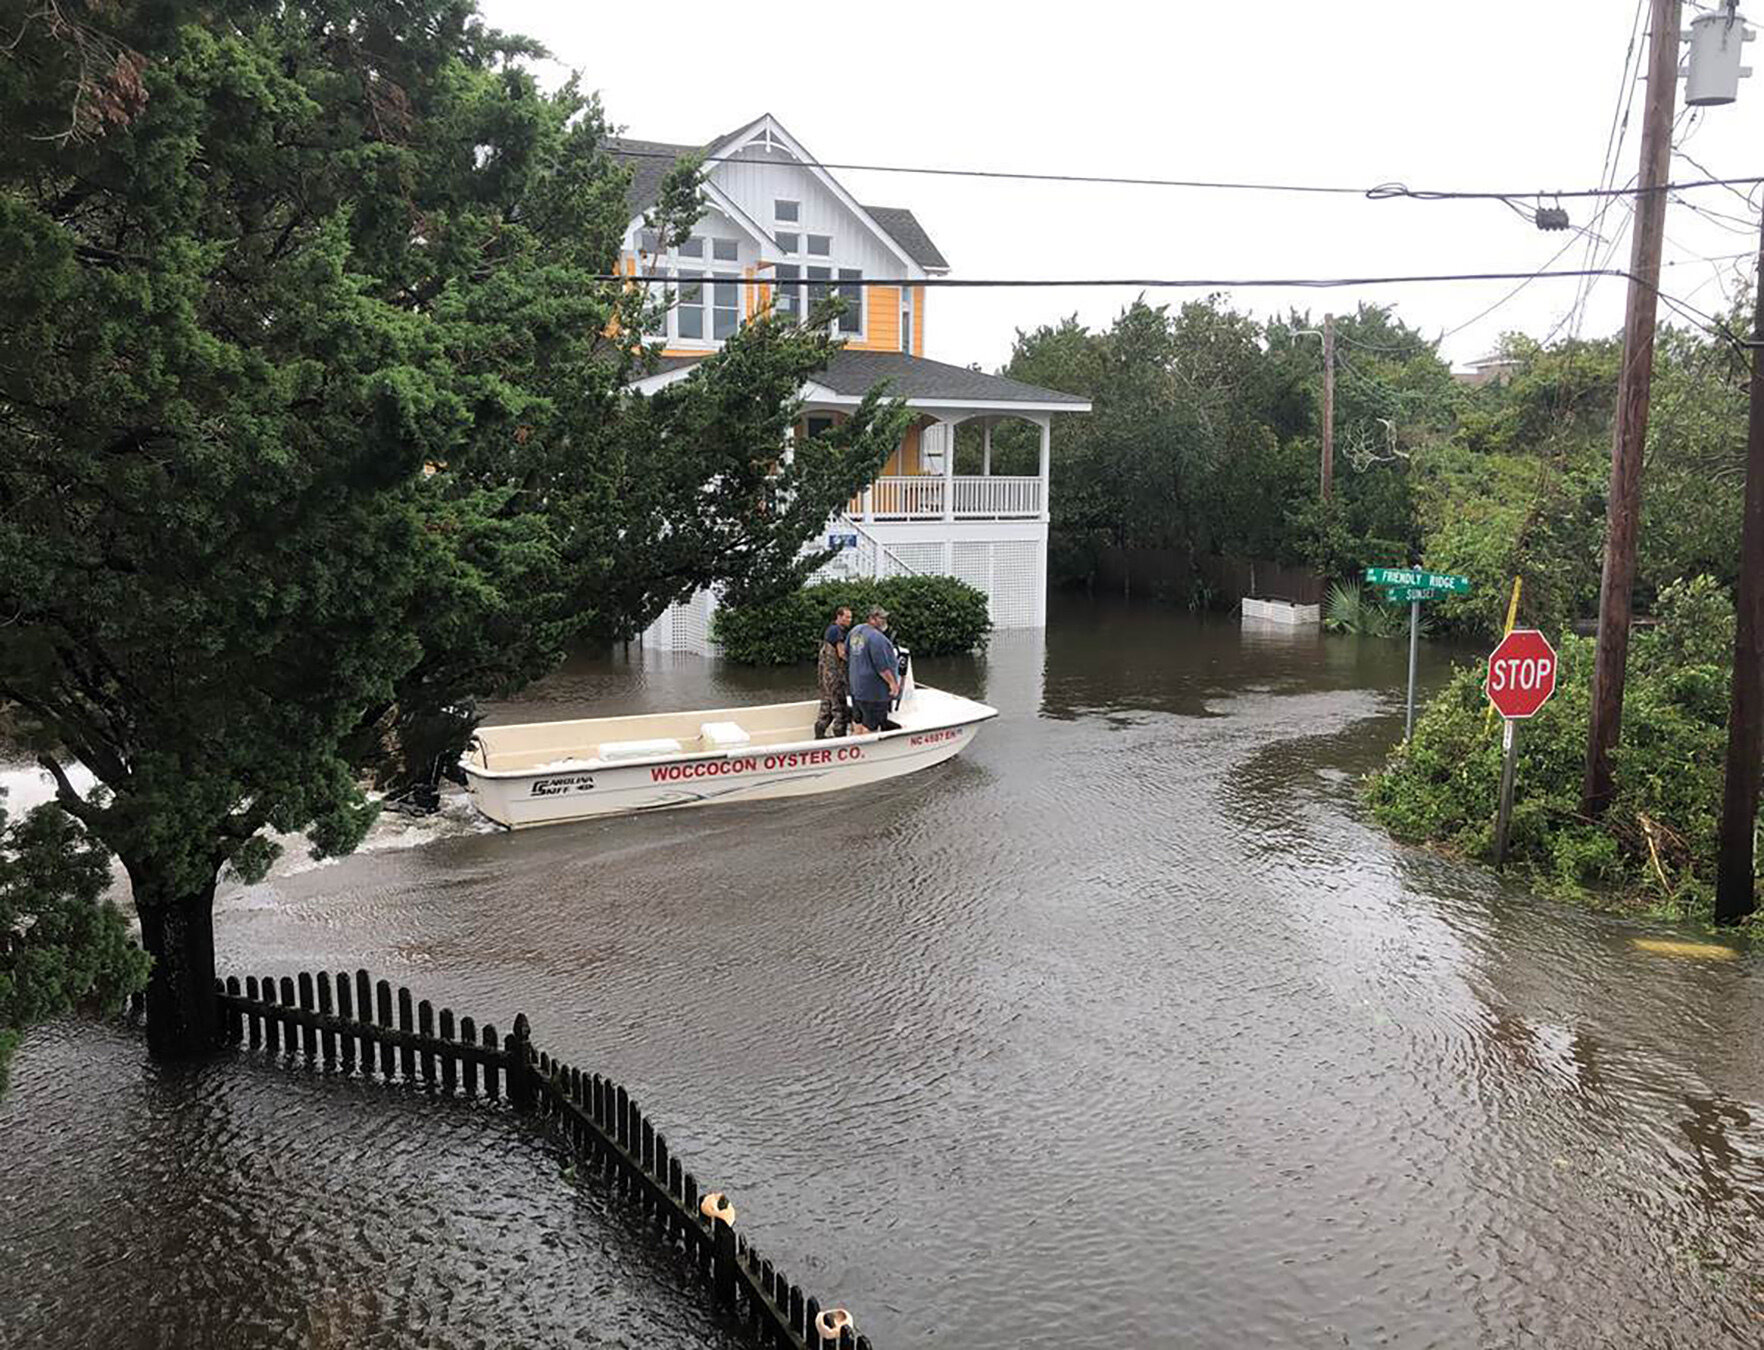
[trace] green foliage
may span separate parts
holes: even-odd
[[[899,442],[905,410],[869,400],[828,436],[800,439],[787,465],[777,455],[803,383],[833,352],[824,333],[755,322],[688,378],[647,399],[625,392],[652,356],[618,335],[644,331],[643,293],[591,278],[612,271],[626,224],[626,173],[606,154],[602,113],[572,82],[547,93],[521,64],[537,47],[490,31],[462,0],[411,0],[389,23],[378,6],[310,3],[219,7],[175,3],[24,16],[0,49],[0,389],[0,702],[13,704],[38,750],[83,761],[108,790],[86,801],[65,787],[59,801],[126,864],[141,909],[206,901],[218,867],[259,874],[274,854],[263,831],[305,831],[323,853],[351,849],[373,819],[362,777],[387,773],[404,730],[452,719],[443,747],[464,742],[473,696],[500,693],[545,673],[577,638],[631,635],[676,599],[713,582],[742,594],[798,584],[812,564],[799,550]],[[91,51],[116,52],[139,79],[64,137],[69,111],[114,78],[109,65],[85,69]],[[677,232],[700,210],[690,165],[671,181],[658,224]]]
[[[0,807],[0,1092],[6,1085],[9,1059],[24,1029],[79,1006],[114,1007],[145,984],[149,958],[129,940],[125,919],[104,896],[110,882],[109,853],[64,814],[46,805],[12,823]]]
[[[1327,504],[1318,498],[1320,347],[1309,315],[1262,325],[1211,298],[1171,310],[1135,302],[1104,332],[1091,333],[1073,318],[1018,336],[1007,375],[1090,396],[1096,410],[1089,416],[1055,423],[1050,571],[1056,581],[1091,577],[1105,548],[1174,550],[1194,558],[1219,552],[1312,565],[1334,577],[1355,577],[1366,564],[1408,560],[1421,544],[1407,461],[1408,446],[1442,433],[1455,407],[1455,387],[1430,343],[1376,306],[1338,320],[1344,381],[1338,388],[1338,427],[1359,451],[1339,454],[1334,494]],[[994,463],[1017,451],[1018,437],[994,435]]]
[[[1538,715],[1518,728],[1517,786],[1508,848],[1513,862],[1541,883],[1700,917],[1708,913],[1715,871],[1733,628],[1732,606],[1714,579],[1702,577],[1664,588],[1659,599],[1660,625],[1633,637],[1629,664],[1622,743],[1617,754],[1617,794],[1603,819],[1591,822],[1578,815],[1594,651],[1590,640],[1562,637],[1557,693]],[[1420,711],[1413,736],[1369,782],[1369,798],[1375,818],[1401,840],[1432,843],[1469,856],[1484,857],[1490,851],[1502,756],[1499,718],[1488,719],[1479,663],[1459,668],[1446,688]]]
[[[1382,638],[1394,637],[1407,631],[1407,609],[1391,605],[1380,596],[1346,583],[1333,583],[1326,602],[1324,621],[1326,627],[1334,632]]]
[[[1481,641],[1499,634],[1515,575],[1523,580],[1520,620],[1553,631],[1596,612],[1620,345],[1615,339],[1563,340],[1549,347],[1512,335],[1502,345],[1513,366],[1501,379],[1476,389],[1458,386],[1428,340],[1371,304],[1337,319],[1335,492],[1324,502],[1318,492],[1322,379],[1320,319],[1298,313],[1259,325],[1214,299],[1170,311],[1136,303],[1108,331],[1092,332],[1072,318],[1018,336],[1007,374],[1091,396],[1096,412],[1055,424],[1050,574],[1055,582],[1093,579],[1105,548],[1233,553],[1310,566],[1328,578],[1356,583],[1367,565],[1413,562],[1471,577],[1471,591],[1430,604],[1429,616],[1441,634]],[[1718,339],[1669,326],[1659,330],[1637,583],[1643,613],[1675,578],[1706,573],[1729,588],[1736,578],[1746,407],[1744,360]],[[994,465],[1008,442],[1032,469],[1033,441],[1001,432],[994,438]]]
[[[992,626],[984,593],[950,576],[897,576],[880,580],[828,581],[767,600],[719,608],[713,616],[713,635],[727,658],[749,665],[783,665],[814,661],[822,637],[838,605],[850,605],[856,622],[862,622],[870,607],[879,604],[890,613],[890,634],[918,658],[962,654],[984,649]]]

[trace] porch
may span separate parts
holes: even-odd
[[[848,503],[847,515],[864,522],[1043,521],[1048,520],[1051,418],[1047,412],[1004,411],[996,407],[952,407],[922,412],[876,479]],[[1032,474],[993,474],[993,428],[1009,418],[1027,422],[1039,430],[1039,472]],[[957,427],[965,425],[979,430],[980,473],[955,474]],[[844,408],[810,399],[805,420],[811,433],[823,419],[830,421],[844,415]]]
[[[1042,520],[1046,498],[1045,482],[1040,476],[995,476],[961,475],[947,477],[924,474],[883,476],[851,502],[850,515],[866,522],[961,520]]]

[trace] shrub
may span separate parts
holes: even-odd
[[[1386,638],[1407,632],[1407,605],[1399,609],[1380,596],[1370,595],[1356,586],[1336,581],[1331,587],[1325,610],[1324,624],[1331,631],[1356,635]]]
[[[1538,715],[1519,728],[1515,802],[1507,852],[1514,865],[1548,887],[1597,892],[1682,915],[1705,915],[1712,893],[1719,828],[1733,625],[1731,604],[1718,584],[1703,577],[1667,587],[1659,596],[1659,627],[1636,634],[1631,643],[1621,743],[1614,757],[1616,793],[1603,818],[1592,822],[1579,814],[1594,657],[1592,640],[1565,636],[1557,643],[1560,662],[1556,694]],[[1437,845],[1472,857],[1490,851],[1502,755],[1500,720],[1486,718],[1482,663],[1459,667],[1444,690],[1419,711],[1414,736],[1369,780],[1368,797],[1374,817],[1400,840]]]
[[[856,623],[877,603],[890,612],[890,634],[917,657],[963,654],[984,648],[992,626],[984,593],[950,576],[899,576],[878,580],[833,581],[816,584],[775,599],[718,609],[713,617],[712,635],[727,658],[748,665],[781,665],[812,661],[834,609],[842,604],[851,606]]]

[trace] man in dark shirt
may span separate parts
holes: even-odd
[[[852,622],[852,614],[849,606],[839,606],[834,614],[832,622],[825,632],[818,658],[818,680],[821,699],[814,732],[816,739],[845,736],[848,727],[846,634]]]
[[[852,631],[848,639],[848,671],[856,729],[860,734],[887,729],[891,700],[899,694],[898,653],[887,635],[888,613],[877,606],[870,613],[866,623]]]

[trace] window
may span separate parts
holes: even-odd
[[[712,256],[714,260],[732,262],[737,261],[739,256],[738,240],[733,239],[713,238],[712,243]]]
[[[637,248],[640,252],[653,255],[659,251],[659,233],[652,229],[640,229],[637,235]]]
[[[702,237],[694,236],[681,241],[678,246],[678,253],[683,257],[704,258],[704,241]]]
[[[670,288],[665,279],[665,275],[652,268],[645,268],[644,276],[650,279],[647,286],[647,303],[652,306],[660,306],[659,310],[645,326],[644,336],[667,339],[669,327],[668,305],[670,298]]]
[[[739,325],[740,317],[740,287],[730,274],[718,274],[712,286],[712,338],[719,341],[732,337]]]
[[[853,283],[863,275],[859,269],[839,268],[838,273],[841,283],[836,290],[845,303],[845,309],[837,319],[837,332],[854,335],[864,332],[863,309],[863,287]]]
[[[829,267],[819,266],[809,266],[806,270],[809,281],[807,289],[807,310],[810,315],[828,300],[831,290],[829,283],[833,272]]]
[[[678,335],[681,339],[702,340],[704,336],[704,288],[701,280],[703,272],[682,270],[677,273],[679,278],[678,301],[674,311]]]
[[[800,243],[800,235],[795,232],[781,232],[776,233],[775,239],[779,251],[785,254],[794,254],[799,251]]]
[[[786,199],[775,199],[775,219],[784,222],[797,222],[800,218],[800,201]]]
[[[912,349],[913,312],[910,288],[902,287],[901,294],[900,337],[900,352],[910,354]]]
[[[794,264],[779,264],[774,268],[775,282],[773,308],[776,315],[794,322],[801,322],[802,316],[800,277],[802,268]]]
[[[827,435],[831,432],[835,424],[835,419],[832,415],[820,414],[809,414],[805,420],[806,435],[811,438]]]
[[[806,236],[807,242],[807,252],[812,255],[821,256],[830,256],[831,248],[831,240],[829,235],[810,234]]]

